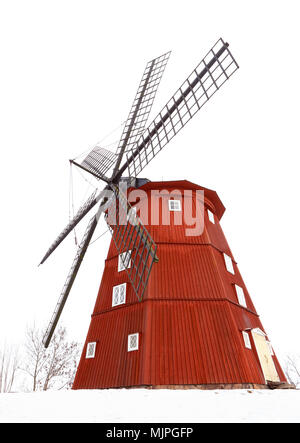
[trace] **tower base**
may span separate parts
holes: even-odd
[[[295,385],[283,382],[277,382],[279,383],[272,382],[268,382],[268,384],[264,384],[248,383],[240,384],[236,383],[230,384],[193,384],[171,385],[143,385],[123,387],[117,388],[99,388],[102,389],[145,389],[154,390],[158,389],[179,390],[199,389],[200,390],[218,390],[241,389],[257,390],[260,389],[272,389],[270,390],[279,389],[296,389]]]

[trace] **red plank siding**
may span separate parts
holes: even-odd
[[[175,226],[172,212],[170,226],[147,226],[158,247],[157,252],[160,261],[153,266],[143,301],[138,302],[128,280],[126,271],[118,272],[118,253],[112,240],[109,250],[85,345],[74,382],[73,389],[91,389],[117,387],[187,385],[240,384],[264,384],[265,380],[255,350],[246,348],[243,340],[242,331],[257,328],[264,330],[220,225],[219,221],[226,210],[215,192],[186,181],[171,182],[149,182],[141,188],[148,194],[148,200],[141,201],[139,205],[148,205],[151,210],[151,189],[162,189],[175,190],[192,189],[194,193],[186,207],[194,206],[195,190],[204,189],[205,206],[215,213],[215,223],[210,223],[206,210],[204,217],[205,226],[202,234],[195,237],[186,237],[186,224]],[[127,282],[126,304],[112,307],[112,286]],[[139,349],[130,353],[127,349],[128,335],[139,332]],[[244,290],[247,307],[239,306],[234,284],[241,286]],[[95,358],[85,359],[87,343],[97,342]],[[233,259],[234,275],[226,270],[223,252]],[[275,355],[273,359],[281,381],[285,381],[285,376]],[[167,198],[160,201],[160,211],[167,203]]]

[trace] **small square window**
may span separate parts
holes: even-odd
[[[126,283],[122,283],[124,284],[118,285],[113,287],[112,304],[112,306],[116,306],[121,304],[125,304],[126,300]]]
[[[120,272],[126,269],[129,269],[131,265],[131,252],[130,250],[123,253],[119,254],[118,259],[118,272]]]
[[[245,296],[243,288],[237,285],[235,285],[235,287],[239,304],[245,307],[247,307],[246,300],[245,301]]]
[[[233,274],[234,274],[234,270],[232,261],[231,256],[230,258],[227,254],[223,253],[224,258],[225,262],[225,264],[227,271]]]
[[[215,224],[214,215],[209,209],[207,211],[209,220],[214,224]]]
[[[247,349],[251,349],[251,344],[249,335],[246,331],[242,331],[242,333],[244,341],[245,346]]]
[[[181,211],[181,201],[179,200],[169,200],[169,210],[172,211]]]
[[[96,342],[91,342],[87,344],[86,357],[86,359],[93,358],[95,357],[96,346]]]
[[[136,350],[138,350],[139,344],[139,333],[134,333],[136,334],[132,334],[128,335],[128,352]]]

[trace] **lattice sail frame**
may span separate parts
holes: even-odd
[[[116,153],[118,156],[123,148],[125,152],[129,150],[131,146],[135,144],[140,136],[143,132],[155,98],[161,79],[170,56],[171,52],[168,52],[148,62],[139,85],[136,95],[131,108],[121,136]]]
[[[103,195],[105,190],[103,190],[98,196],[98,201],[102,196],[103,198],[95,215],[90,219],[82,239],[77,249],[75,257],[64,285],[48,326],[43,338],[43,344],[47,349],[66,302],[73,285],[75,279],[80,267],[94,232],[96,228],[102,213],[111,205],[114,200],[114,195],[111,191],[109,195]]]
[[[128,172],[130,177],[136,177],[144,168],[162,149],[186,124],[203,106],[214,94],[231,76],[239,67],[228,48],[228,44],[221,39],[216,43],[172,97],[166,105],[149,126],[132,149],[130,154],[127,154],[127,162]]]
[[[95,215],[90,219],[83,237],[77,249],[75,257],[64,285],[61,292],[59,299],[56,305],[50,321],[42,341],[45,347],[47,348],[53,335],[55,329],[63,309],[66,302],[76,276],[88,246],[97,224],[97,216]]]
[[[135,208],[131,206],[126,197],[115,185],[114,189],[116,197],[114,202],[108,210],[108,214],[105,218],[122,262],[124,270],[126,270],[130,282],[137,298],[140,302],[144,295],[153,263],[158,261],[156,254],[157,246],[148,231],[142,223],[139,217],[136,215]]]
[[[99,199],[96,196],[97,190],[95,190],[85,202],[78,210],[76,214],[73,218],[56,239],[51,245],[42,259],[40,264],[43,264],[46,260],[59,245],[64,239],[75,227],[79,222],[96,204]]]
[[[110,151],[97,145],[96,145],[88,155],[84,159],[81,163],[81,167],[89,172],[101,180],[104,176],[105,178],[106,173],[110,170],[117,160],[117,156]]]

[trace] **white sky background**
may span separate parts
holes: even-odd
[[[0,4],[0,51],[1,243],[1,281],[0,341],[21,343],[27,325],[34,321],[40,326],[48,323],[75,254],[74,238],[70,235],[42,267],[37,266],[48,247],[69,221],[69,159],[92,147],[126,119],[147,61],[169,50],[173,51],[161,83],[149,121],[156,115],[220,36],[230,43],[230,48],[240,66],[239,70],[143,172],[142,176],[155,180],[186,179],[217,191],[227,209],[221,224],[255,306],[278,355],[299,351],[299,318],[300,304],[299,281],[299,111],[300,95],[299,28],[300,4],[296,1],[177,1],[173,0],[105,1],[31,1],[2,0]],[[68,329],[70,338],[84,342],[100,281],[111,234],[107,234],[88,249],[61,319]],[[75,203],[80,205],[88,184],[74,171],[76,186]],[[93,238],[107,230],[103,220]]]

